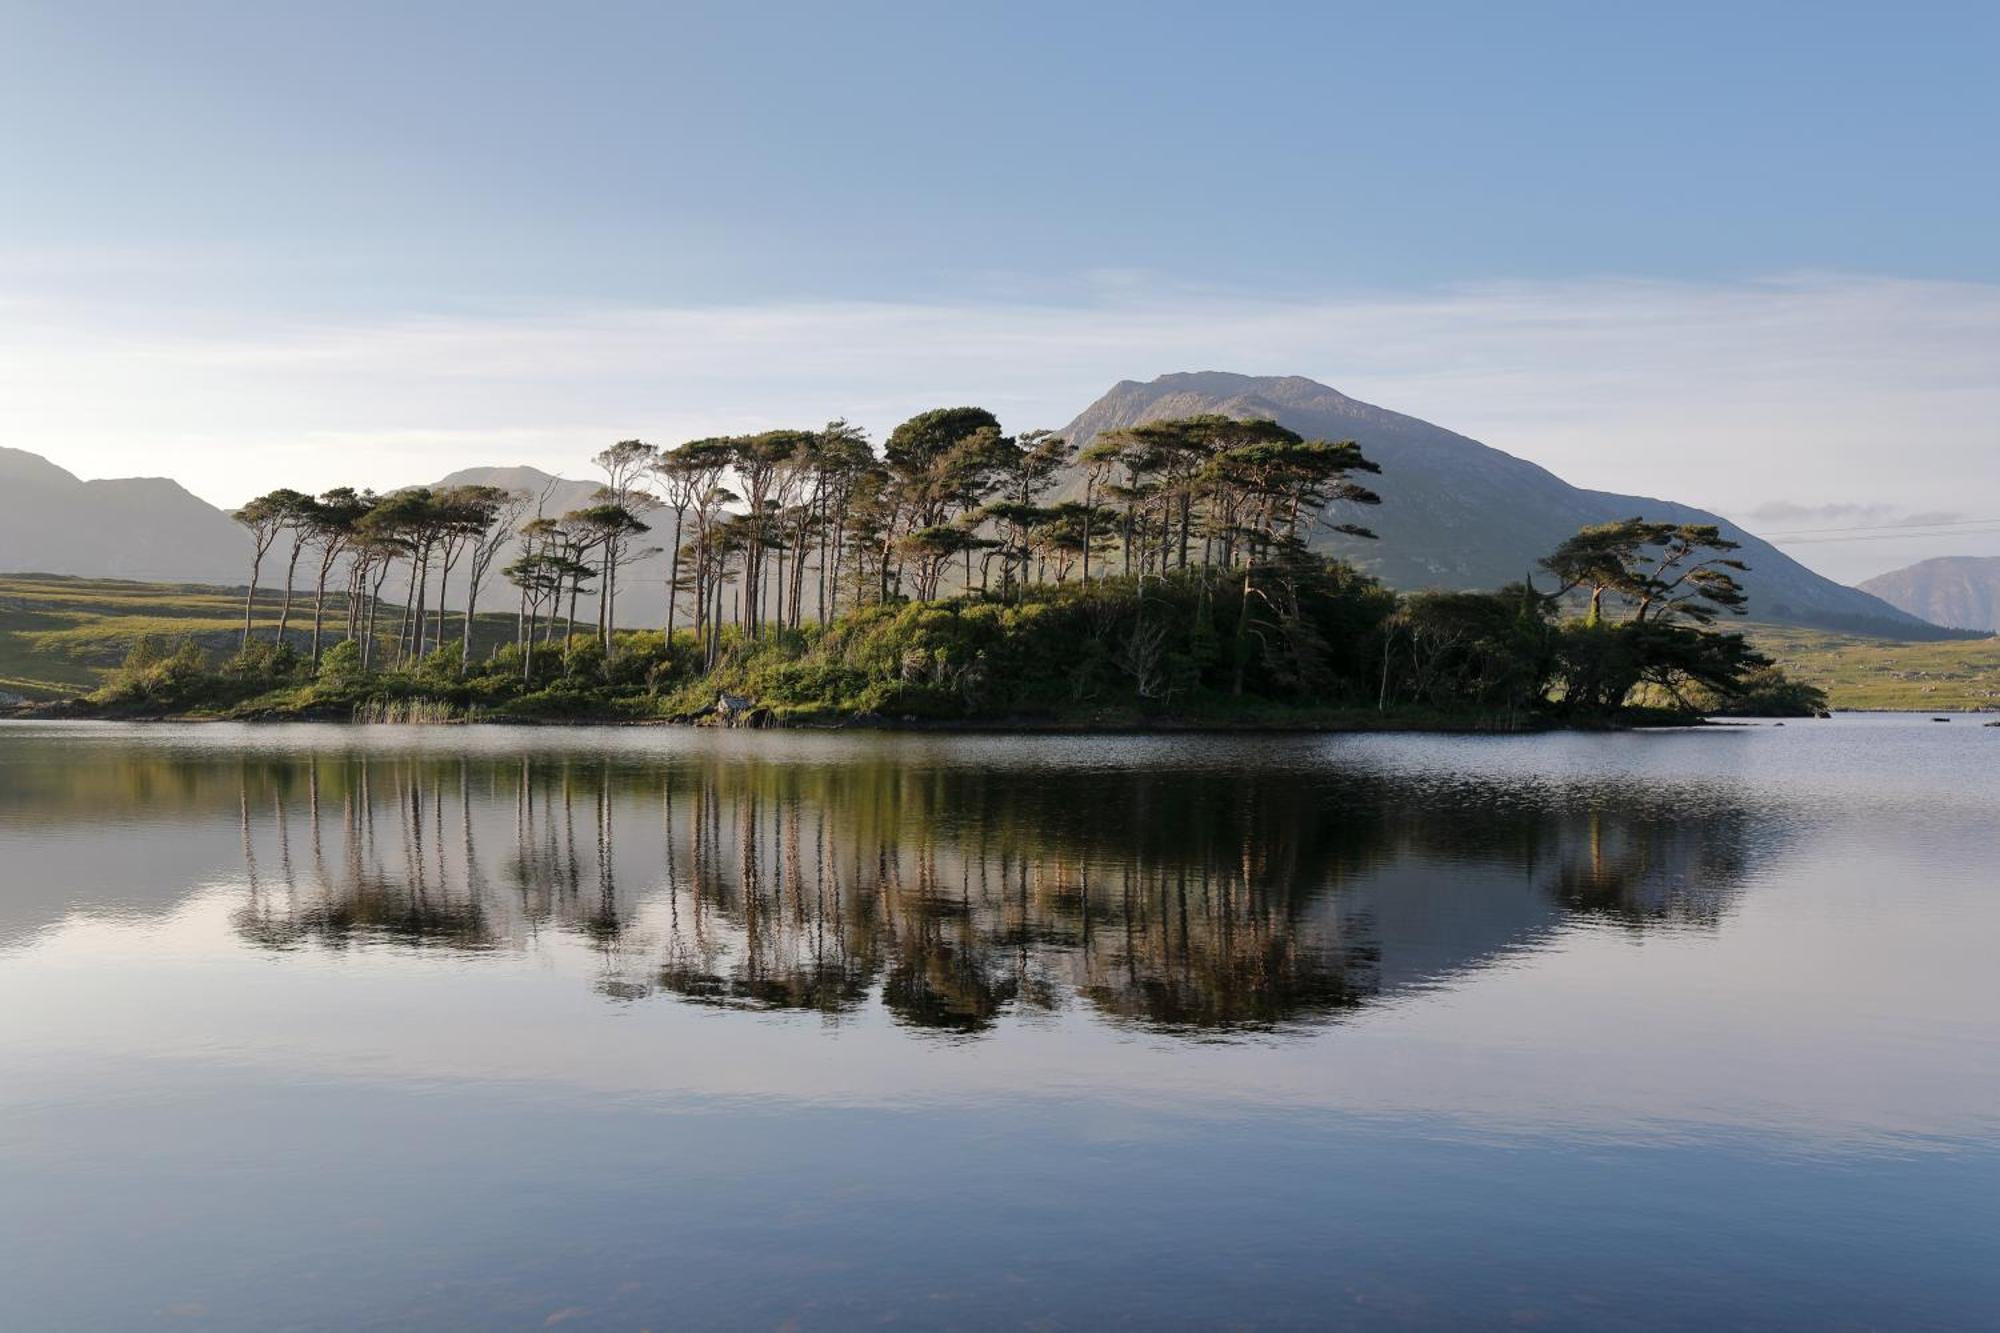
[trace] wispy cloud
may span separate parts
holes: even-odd
[[[1759,531],[1843,531],[1861,529],[1927,528],[1971,523],[1979,520],[1961,510],[1936,510],[1912,511],[1896,505],[1846,502],[1806,504],[1773,500],[1748,511],[1742,517],[1759,525]]]
[[[1808,515],[2000,514],[2000,287],[1818,274],[1723,286],[1624,280],[1484,284],[1418,294],[1255,301],[1117,275],[1077,305],[812,303],[688,308],[603,307],[371,321],[274,319],[0,297],[0,442],[35,450],[82,474],[170,473],[219,502],[278,484],[397,483],[476,463],[524,461],[572,473],[604,441],[636,434],[661,441],[846,415],[880,432],[911,411],[944,402],[983,402],[1017,428],[1059,425],[1114,381],[1191,368],[1305,374],[1536,460],[1581,485],[1678,497],[1769,523],[1812,527]],[[1815,562],[1838,565],[1840,553],[1814,546]]]

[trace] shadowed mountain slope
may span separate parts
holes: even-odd
[[[1305,377],[1257,377],[1221,372],[1166,374],[1148,383],[1122,381],[1075,419],[1066,432],[1081,448],[1106,431],[1150,421],[1210,413],[1240,418],[1269,418],[1310,438],[1355,439],[1384,472],[1368,482],[1384,498],[1381,507],[1333,517],[1360,521],[1380,536],[1375,542],[1321,531],[1314,544],[1348,558],[1396,588],[1474,589],[1518,581],[1562,540],[1584,526],[1630,517],[1715,524],[1743,545],[1755,619],[1901,638],[1934,637],[1939,628],[1872,595],[1821,577],[1757,537],[1716,515],[1677,502],[1575,488],[1544,468],[1428,422],[1368,404]]]

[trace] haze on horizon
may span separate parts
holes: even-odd
[[[1307,376],[1542,463],[1578,485],[1667,496],[1729,514],[1832,576],[1851,581],[1934,554],[2000,554],[2000,180],[1984,168],[2000,117],[1987,66],[2000,18],[1985,6],[1687,5],[1645,14],[1589,6],[1376,8],[1278,5],[742,6],[65,4],[0,0],[11,39],[0,53],[0,108],[21,131],[0,141],[0,170],[21,188],[0,213],[0,439],[87,476],[169,475],[223,505],[276,485],[405,484],[471,465],[525,462],[574,477],[603,444],[851,418],[875,431],[939,402],[981,402],[1018,429],[1061,425],[1116,380],[1203,368]]]

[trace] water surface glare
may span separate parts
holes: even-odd
[[[2000,1321],[2000,1020],[1992,944],[2000,935],[2000,729],[1860,717],[1685,733],[1519,737],[931,737],[613,729],[0,725],[0,1290],[9,1329],[1102,1327],[1987,1328]]]

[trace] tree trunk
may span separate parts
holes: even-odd
[[[281,607],[281,613],[275,641],[282,646],[288,624],[296,566],[303,543],[295,542],[288,562]]]
[[[663,644],[663,648],[670,648],[675,625],[684,514],[684,510],[677,509],[667,588],[667,602]]]
[[[320,660],[326,578],[330,570],[330,565],[322,563],[316,585],[313,612],[313,625],[311,637],[311,664],[316,672]]]
[[[411,623],[412,663],[420,661],[424,654],[426,616],[427,612],[429,549],[423,552],[422,558],[413,565],[414,590]]]
[[[468,581],[466,609],[462,629],[460,672],[464,674],[469,668],[470,654],[472,649],[473,627],[479,579],[469,576]]]
[[[406,594],[399,621],[396,644],[396,654],[399,661],[403,658],[407,648],[409,633],[409,622],[416,598],[416,557],[413,551],[410,556],[410,573],[406,585]]]
[[[1252,590],[1252,568],[1247,564],[1243,574],[1242,597],[1234,641],[1231,697],[1240,697],[1243,691],[1248,644],[1248,627]]]
[[[252,573],[245,603],[244,620],[240,650],[246,650],[249,642],[252,629],[254,604],[261,568],[262,554],[261,550],[253,560]]]

